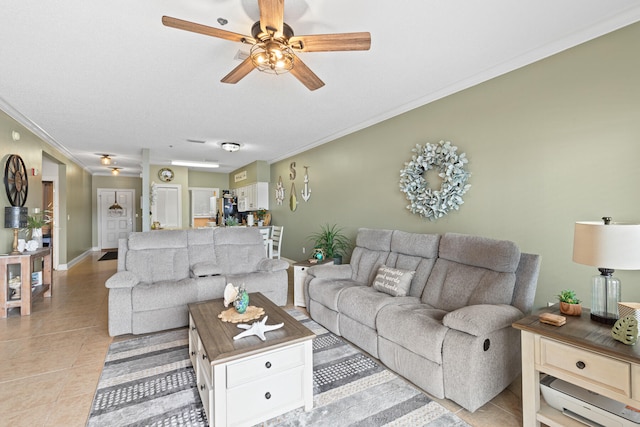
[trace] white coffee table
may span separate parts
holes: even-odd
[[[262,341],[255,335],[233,341],[233,337],[243,331],[234,324],[221,321],[217,315],[225,310],[222,299],[193,304],[189,304],[190,324],[189,347],[190,355],[197,377],[198,388],[210,426],[236,426],[253,425],[302,406],[308,411],[313,408],[313,366],[312,341],[315,335],[283,310],[258,292],[250,295],[250,305],[264,308],[269,324],[285,323],[282,328],[266,333],[266,341]]]

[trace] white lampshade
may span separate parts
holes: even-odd
[[[640,270],[640,224],[622,223],[613,223],[606,225],[601,221],[597,222],[586,221],[584,222],[576,222],[575,226],[573,250],[573,261],[582,264],[602,268],[618,270]]]

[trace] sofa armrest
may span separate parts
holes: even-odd
[[[319,265],[313,266],[307,269],[307,274],[316,278],[326,279],[343,280],[351,279],[352,275],[352,269],[350,264],[346,264],[334,265],[329,264],[327,265]]]
[[[272,259],[266,258],[259,262],[257,267],[257,271],[269,272],[273,272],[277,271],[286,270],[289,268],[289,264],[287,261],[280,259]]]
[[[481,336],[509,326],[514,322],[525,316],[520,310],[513,306],[504,304],[499,305],[481,304],[475,305],[467,306],[451,312],[444,316],[443,321],[443,325],[456,330],[475,336]]]
[[[111,276],[105,283],[106,288],[132,288],[140,282],[137,276],[133,272],[129,271],[120,271]]]

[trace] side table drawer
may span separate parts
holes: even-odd
[[[229,364],[226,369],[227,379],[227,388],[232,388],[246,383],[273,375],[295,367],[304,365],[304,344],[298,344],[287,348],[267,353],[248,359]]]
[[[250,424],[271,418],[275,416],[304,405],[304,392],[303,388],[304,366],[296,368],[233,388],[227,391],[227,424],[231,426]]]
[[[585,350],[551,340],[540,338],[540,357],[541,365],[545,368],[555,368],[566,372],[579,379],[623,395],[627,397],[631,397],[631,388],[630,384],[631,370],[630,364]]]

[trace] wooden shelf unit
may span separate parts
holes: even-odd
[[[53,278],[52,274],[51,247],[44,247],[32,252],[27,252],[17,255],[4,255],[0,256],[0,279],[2,286],[0,290],[0,318],[6,318],[8,310],[12,308],[19,308],[22,316],[31,314],[32,299],[41,295],[45,297],[51,297],[52,293]],[[20,299],[11,299],[9,284],[9,280],[17,275],[18,271],[21,282],[21,294]],[[32,272],[42,271],[42,283],[32,287]]]

